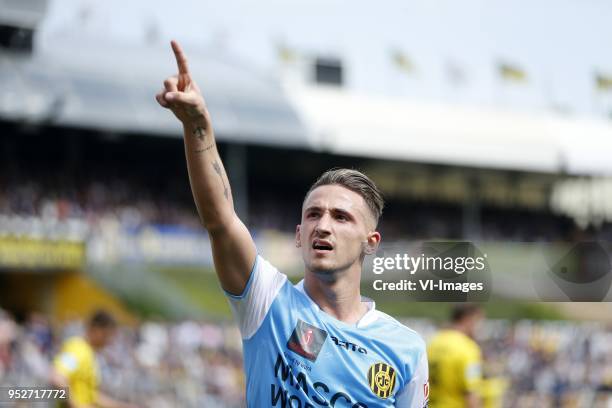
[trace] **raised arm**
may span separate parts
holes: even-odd
[[[248,230],[235,213],[230,185],[217,149],[212,123],[202,93],[190,74],[186,58],[178,42],[172,41],[171,45],[177,62],[178,73],[166,79],[162,90],[156,95],[156,99],[162,107],[170,109],[183,124],[184,136],[184,144],[190,183],[195,202],[201,221],[208,232],[211,240],[215,268],[223,289],[234,295],[242,293],[248,280],[251,269],[255,262],[256,252],[254,243]]]

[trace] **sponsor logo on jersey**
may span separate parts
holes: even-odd
[[[347,350],[350,350],[354,352],[358,352],[362,354],[367,354],[367,350],[365,348],[353,343],[347,341],[341,340],[334,336],[330,336],[334,344],[338,346]]]
[[[333,383],[328,384],[323,381],[312,378],[309,373],[294,369],[288,363],[281,354],[278,354],[274,367],[274,375],[276,382],[271,384],[270,395],[270,406],[284,408],[313,408],[316,406],[334,407],[359,408],[368,408],[368,404],[358,401],[353,395],[349,395],[347,390],[333,390],[337,384]]]
[[[304,357],[313,362],[317,359],[319,353],[328,335],[329,334],[325,331],[298,319],[297,324],[286,346],[292,351],[303,357]]]
[[[390,397],[394,389],[396,377],[396,369],[385,363],[379,362],[370,366],[367,376],[369,385],[372,392],[380,398],[382,399],[386,399]]]

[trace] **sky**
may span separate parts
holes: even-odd
[[[612,23],[612,2],[604,0],[461,0],[381,0],[377,2],[358,2],[346,0],[225,0],[221,2],[186,0],[107,1],[81,0],[50,0],[48,12],[40,30],[38,43],[42,49],[61,47],[65,38],[77,38],[93,47],[97,41],[112,42],[120,46],[138,46],[147,44],[165,48],[172,37],[181,41],[188,53],[211,53],[229,57],[250,69],[273,73],[279,69],[278,45],[283,44],[303,56],[333,56],[341,59],[345,65],[347,87],[356,92],[471,105],[498,106],[521,110],[538,111],[561,110],[571,115],[609,115],[612,110],[612,91],[595,91],[594,72],[612,73]],[[501,81],[495,67],[499,60],[521,67],[529,76],[523,85]],[[399,70],[392,60],[393,51],[399,51],[410,59],[415,68],[409,73]],[[451,71],[463,79],[457,83],[450,80]]]

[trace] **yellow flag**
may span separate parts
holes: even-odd
[[[596,85],[599,90],[611,90],[612,88],[612,75],[606,75],[599,73],[600,74],[596,74]]]
[[[297,59],[297,55],[295,51],[289,47],[281,44],[282,45],[277,46],[277,52],[280,59],[282,61],[286,63],[292,62],[296,60]]]
[[[527,82],[527,73],[516,65],[505,63],[498,63],[498,69],[499,73],[502,79],[509,81],[516,82]]]
[[[408,56],[403,53],[399,51],[395,51],[393,54],[393,60],[398,68],[405,72],[410,73],[414,71],[414,65]]]

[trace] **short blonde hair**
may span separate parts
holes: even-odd
[[[327,171],[320,176],[310,188],[306,194],[304,201],[314,189],[321,186],[328,185],[340,185],[358,194],[364,199],[374,218],[377,225],[379,219],[382,214],[384,206],[384,199],[380,190],[371,179],[361,172],[353,169],[341,168],[335,168]]]

